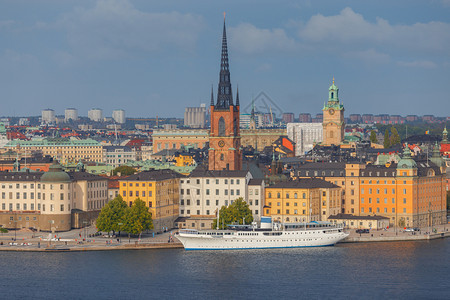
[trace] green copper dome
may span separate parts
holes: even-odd
[[[403,156],[401,160],[398,163],[397,169],[408,169],[417,168],[417,164],[416,163],[412,158],[411,156],[411,152],[408,146],[408,144],[406,144],[403,152]]]
[[[71,182],[70,176],[65,172],[62,169],[61,165],[58,163],[54,163],[49,167],[49,171],[44,173],[41,177],[41,182],[62,183],[67,183]]]

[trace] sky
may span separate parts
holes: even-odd
[[[239,88],[242,112],[246,113],[253,98],[263,92],[278,111],[319,114],[328,96],[328,89],[334,76],[347,115],[355,113],[450,116],[449,82],[450,78],[450,0],[339,0],[229,0],[225,1],[193,0],[188,1],[110,0],[89,1],[79,0],[0,0],[0,116],[39,116],[42,109],[51,108],[58,115],[63,115],[66,108],[76,107],[80,116],[86,116],[89,108],[102,108],[105,116],[111,116],[113,109],[125,109],[127,117],[183,117],[185,106],[194,107],[204,103],[209,104],[212,84],[216,95],[219,75],[223,15],[226,11],[226,19],[230,68],[233,93]]]

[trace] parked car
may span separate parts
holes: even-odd
[[[361,233],[359,234],[364,233],[369,233],[370,232],[369,229],[356,229],[356,233]]]
[[[414,231],[420,231],[420,228],[413,228]]]
[[[406,232],[414,232],[415,231],[414,228],[407,228],[403,231]]]

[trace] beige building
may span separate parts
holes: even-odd
[[[46,138],[44,139],[26,141],[28,140],[14,140],[9,142],[5,147],[12,150],[16,151],[21,154],[37,151],[42,152],[43,156],[48,155],[62,163],[77,162],[81,160],[85,161],[102,162],[103,158],[103,148],[101,144],[94,140],[90,139],[81,140],[66,138]]]
[[[338,215],[333,215],[329,217],[329,221],[335,223],[344,224],[345,228],[354,229],[372,229],[377,230],[382,229],[389,228],[390,219],[388,217],[378,216],[357,216],[346,214],[336,214]]]
[[[179,149],[183,146],[191,145],[195,148],[203,148],[209,140],[209,129],[170,129],[168,130],[155,130],[152,135],[153,143],[153,152],[156,153],[162,150],[173,149]]]
[[[263,151],[265,147],[270,146],[281,136],[286,136],[287,134],[286,129],[241,129],[240,133],[241,139],[241,143],[242,147],[251,146],[259,151]]]
[[[102,177],[83,172],[64,172],[59,164],[53,164],[47,172],[0,172],[0,183],[1,189],[0,204],[0,225],[10,229],[28,228],[32,227],[38,230],[49,231],[65,231],[91,223],[101,209],[107,203],[107,179]],[[72,213],[76,213],[77,217],[73,218]]]

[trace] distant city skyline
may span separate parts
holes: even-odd
[[[266,93],[282,112],[303,113],[319,114],[328,96],[328,89],[334,75],[347,116],[354,114],[427,115],[448,116],[448,98],[447,87],[450,76],[450,4],[449,0],[411,1],[406,0],[366,2],[353,0],[343,1],[230,1],[205,5],[204,1],[190,1],[152,2],[140,0],[82,1],[23,1],[0,2],[0,97],[3,103],[2,116],[39,116],[44,108],[54,109],[56,115],[64,115],[65,109],[74,107],[82,117],[92,108],[101,108],[106,117],[115,109],[124,109],[128,117],[183,117],[185,107],[194,107],[209,103],[211,87],[217,92],[219,69],[223,11],[227,12],[227,30],[233,94],[239,85],[241,105],[246,108],[260,92]]]

